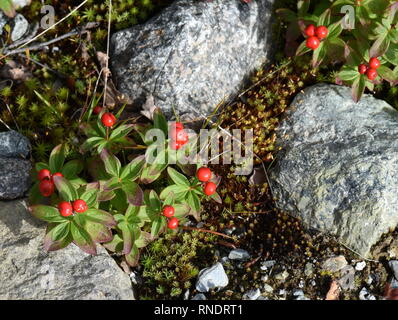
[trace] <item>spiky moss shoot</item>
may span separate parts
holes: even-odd
[[[188,232],[181,232],[174,235],[169,234],[164,237],[157,240],[150,244],[143,254],[140,261],[143,269],[142,275],[146,283],[145,287],[141,288],[140,296],[155,299],[179,299],[185,290],[191,288],[201,268],[207,267],[210,264],[215,262],[214,253],[212,247],[216,238],[214,235],[193,231]]]

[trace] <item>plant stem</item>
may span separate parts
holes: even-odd
[[[181,228],[184,230],[196,231],[200,232],[209,233],[217,235],[230,239],[234,240],[234,238],[230,236],[226,235],[222,233],[210,230],[203,229],[199,228],[183,226]]]

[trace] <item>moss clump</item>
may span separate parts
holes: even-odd
[[[175,299],[180,298],[184,292],[192,286],[192,282],[198,274],[200,269],[206,266],[213,261],[213,253],[211,250],[211,245],[215,240],[215,236],[193,231],[195,232],[185,232],[174,235],[169,234],[153,242],[146,250],[141,259],[141,264],[143,268],[143,276],[146,284],[140,295],[143,299],[147,298],[154,299]]]

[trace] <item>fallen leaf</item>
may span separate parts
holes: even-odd
[[[146,100],[146,101],[142,107],[143,111],[142,109],[141,114],[148,118],[149,120],[153,120],[153,116],[155,111],[157,108],[155,105],[153,95],[149,95]]]
[[[24,66],[18,63],[13,60],[9,60],[0,70],[0,77],[6,79],[10,79],[15,81],[18,80],[25,81],[31,78],[32,76],[31,72]]]
[[[339,300],[340,290],[338,283],[334,279],[331,284],[325,300]]]

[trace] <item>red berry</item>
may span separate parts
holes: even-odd
[[[171,140],[170,143],[170,148],[173,150],[179,150],[182,146],[181,144],[173,140]]]
[[[370,59],[369,64],[370,68],[372,69],[376,69],[380,67],[380,60],[377,58],[374,57]]]
[[[173,206],[165,206],[163,209],[163,215],[168,218],[170,218],[174,216],[175,210]]]
[[[171,229],[175,229],[177,228],[179,223],[178,219],[174,217],[175,218],[171,218],[168,223],[168,228]]]
[[[102,107],[101,106],[97,106],[93,109],[93,113],[96,115],[100,114],[102,110]]]
[[[310,36],[312,37],[307,38],[306,42],[306,46],[311,49],[314,50],[318,48],[320,44],[320,42],[318,38],[314,36]]]
[[[65,201],[58,203],[58,208],[60,213],[63,217],[67,217],[73,214],[73,208],[70,202]]]
[[[38,172],[38,177],[39,181],[43,181],[45,179],[49,180],[51,177],[51,172],[47,169],[43,169]]]
[[[365,74],[368,69],[366,65],[364,64],[360,64],[358,67],[358,72],[361,74]]]
[[[182,123],[180,122],[175,122],[175,128],[178,129],[183,129],[184,127]]]
[[[198,169],[197,174],[197,178],[202,182],[206,182],[210,180],[212,176],[212,173],[210,169],[206,167],[202,167]]]
[[[369,80],[374,80],[378,75],[377,71],[375,70],[377,69],[369,68],[366,73],[367,76]]]
[[[327,36],[329,32],[327,27],[323,26],[319,26],[315,29],[315,33],[317,37],[321,40],[327,37]]]
[[[112,127],[116,122],[116,118],[112,113],[108,112],[109,113],[104,113],[101,118],[101,120],[104,126],[108,127]]]
[[[307,26],[305,30],[305,34],[310,37],[315,35],[315,26],[312,24],[311,24]]]
[[[47,197],[51,196],[54,192],[55,189],[54,184],[52,181],[48,180],[42,180],[39,185],[39,189],[41,194],[45,197]]]
[[[80,199],[79,200],[75,200],[73,203],[73,207],[74,211],[79,212],[77,213],[82,213],[86,211],[87,211],[88,207],[85,201]]]
[[[204,187],[204,192],[207,196],[211,196],[212,195],[216,192],[216,188],[217,188],[215,183],[211,182],[207,182]]]
[[[55,176],[64,177],[62,173],[58,172],[57,172],[53,174],[51,178],[52,182],[53,180],[53,179]]]

